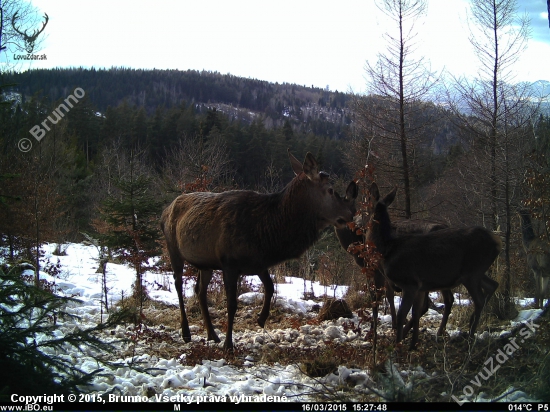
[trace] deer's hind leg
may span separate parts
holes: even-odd
[[[183,294],[183,276],[184,262],[177,251],[170,247],[170,243],[168,249],[170,261],[173,271],[174,283],[179,302],[181,326],[182,337],[186,343],[191,342],[191,335],[185,309]]]
[[[184,302],[183,295],[183,270],[178,270],[174,269],[174,283],[176,291],[178,296],[180,312],[181,325],[182,337],[186,343],[191,342],[191,335],[189,327],[188,320],[186,315]]]
[[[471,276],[463,283],[470,295],[474,303],[474,312],[471,316],[470,321],[469,337],[473,337],[477,328],[481,315],[481,313],[486,303],[494,293],[498,287],[498,282],[491,279],[483,273],[479,274],[474,274]]]
[[[212,270],[200,270],[195,287],[195,292],[197,293],[199,300],[199,304],[205,327],[206,327],[208,340],[212,340],[216,342],[221,342],[218,336],[214,330],[211,319],[209,313],[207,299],[207,292],[208,286],[212,277]]]
[[[410,350],[414,350],[416,346],[418,340],[419,332],[419,321],[422,316],[427,312],[429,304],[428,303],[429,295],[428,297],[428,292],[422,292],[418,291],[414,300],[412,307],[412,316],[410,324],[412,324],[413,332],[411,341],[410,346]],[[407,326],[410,328],[409,324]],[[405,334],[405,330],[403,333]]]
[[[447,322],[454,302],[454,298],[452,290],[446,289],[448,290],[442,290],[441,292],[444,302],[444,310],[442,320],[436,336],[442,336],[445,331]]]
[[[406,337],[408,333],[415,323],[415,318],[418,313],[418,320],[428,311],[429,307],[429,299],[428,292],[418,292],[412,307],[412,314],[411,318],[407,323],[403,331],[403,337]]]
[[[232,334],[235,315],[237,310],[237,285],[239,277],[239,272],[234,270],[223,270],[223,277],[226,294],[228,317],[227,329],[226,338],[224,344],[224,350],[232,350],[233,348]]]
[[[481,286],[485,295],[485,302],[486,304],[498,288],[499,284],[498,282],[492,279],[485,274],[483,274],[480,278]]]
[[[268,317],[269,316],[271,299],[274,293],[274,285],[268,270],[262,271],[258,276],[263,284],[264,288],[264,297],[263,306],[258,318],[258,325],[263,328]]]
[[[419,291],[418,286],[414,285],[407,285],[406,287],[402,287],[402,298],[400,306],[397,315],[397,329],[396,342],[399,343],[403,338],[404,326],[407,315],[411,308],[414,302]]]

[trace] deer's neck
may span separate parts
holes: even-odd
[[[393,237],[391,223],[387,210],[385,210],[381,213],[376,213],[374,221],[372,223],[371,233],[372,233],[371,239],[375,244],[378,251],[384,255],[388,252],[389,243],[393,240],[394,236]]]
[[[304,182],[298,182],[294,181],[277,194],[273,196],[274,206],[271,210],[272,214],[267,214],[263,217],[267,220],[263,228],[265,232],[262,238],[269,241],[271,251],[282,258],[295,257],[286,255],[299,255],[308,248],[318,239],[320,230],[324,228],[323,224],[320,220],[313,200],[307,197],[307,189],[304,185]]]
[[[522,240],[525,248],[528,248],[531,243],[536,237],[532,226],[532,222],[530,217],[528,213],[523,212],[520,214],[521,218]]]

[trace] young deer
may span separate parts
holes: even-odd
[[[410,348],[414,349],[418,340],[419,318],[426,300],[417,298],[418,295],[425,296],[425,292],[452,289],[463,283],[471,296],[475,306],[475,310],[470,319],[469,336],[473,337],[483,308],[498,287],[498,283],[485,274],[501,251],[501,239],[483,227],[473,227],[457,229],[446,229],[424,234],[395,236],[392,233],[391,223],[387,208],[396,196],[396,188],[374,206],[371,229],[367,234],[367,240],[372,241],[383,257],[382,268],[387,278],[403,290],[403,298],[397,316],[397,342],[402,341],[404,334],[403,325],[407,314],[413,305],[413,335]],[[379,191],[374,182],[370,190]]]
[[[530,215],[528,211],[521,208],[518,212],[521,219],[522,239],[524,248],[527,256],[527,262],[534,275],[536,288],[535,291],[535,306],[538,308],[544,307],[544,298],[547,297],[548,285],[550,278],[550,243],[536,236],[533,229]]]
[[[422,220],[409,219],[392,222],[392,235],[420,234],[427,233],[448,228],[446,224]],[[397,328],[396,315],[394,300],[395,291],[401,292],[401,289],[392,284],[385,276],[381,268],[379,268],[375,271],[374,278],[374,283],[377,290],[385,287],[387,303],[389,304],[393,330]],[[336,228],[335,231],[341,245],[346,251],[352,243],[364,242],[364,238],[362,234],[358,234],[347,227],[343,228]],[[443,335],[446,325],[454,300],[454,298],[451,290],[443,290],[441,291],[444,302],[444,310],[441,324],[436,336]],[[429,293],[427,290],[424,295],[419,294],[417,299],[422,299],[422,305],[417,306],[422,308],[420,317],[424,315],[429,308],[430,301]],[[380,196],[377,187],[371,187],[370,197],[373,204],[377,203]],[[356,254],[352,254],[358,267],[364,267],[364,260]],[[405,337],[413,324],[412,317],[405,327],[404,332]],[[378,305],[374,305],[373,310],[373,318],[378,320]],[[356,226],[361,226],[361,216],[355,216],[355,222]]]
[[[213,270],[222,270],[228,310],[228,322],[224,349],[233,349],[232,331],[237,305],[237,285],[239,275],[257,273],[264,286],[265,292],[263,306],[258,319],[258,324],[263,327],[269,314],[270,302],[275,289],[267,268],[283,261],[299,257],[317,240],[321,230],[330,225],[343,228],[352,219],[355,212],[355,199],[358,190],[354,181],[349,184],[344,199],[333,190],[326,173],[320,172],[317,162],[309,152],[302,165],[289,151],[290,162],[296,176],[280,193],[262,194],[248,190],[235,190],[219,193],[199,192],[179,195],[164,211],[161,218],[161,228],[165,236],[180,306],[182,337],[187,342],[192,340],[185,311],[182,290],[182,280],[184,260],[200,270],[195,288],[209,340],[221,342],[214,330],[208,310],[206,294]]]

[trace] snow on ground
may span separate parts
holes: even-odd
[[[224,359],[206,360],[196,366],[184,366],[176,359],[164,359],[145,354],[117,360],[123,366],[109,374],[95,378],[92,390],[105,396],[141,396],[143,400],[188,402],[207,401],[262,401],[267,396],[279,396],[274,400],[285,401],[314,401],[316,392],[326,392],[326,387],[333,387],[346,381],[363,393],[372,382],[368,371],[348,368],[340,366],[337,374],[331,373],[323,378],[313,380],[302,373],[296,365],[261,365],[254,359],[253,350],[265,345],[269,348],[283,348],[298,345],[323,346],[325,341],[346,342],[364,346],[371,343],[363,341],[352,331],[345,332],[341,325],[345,322],[360,323],[356,315],[352,320],[327,321],[317,325],[304,324],[299,331],[294,329],[281,329],[234,332],[235,344],[251,349],[251,355],[246,356],[244,367],[229,366]],[[55,245],[45,245],[45,258],[54,264],[58,258],[62,268],[62,272],[56,282],[58,289],[68,296],[74,296],[82,300],[81,304],[72,304],[68,311],[81,317],[79,327],[92,327],[100,320],[101,274],[97,273],[97,251],[94,247],[80,244],[68,244],[65,257],[52,255]],[[316,296],[323,295],[342,297],[347,290],[347,286],[327,287],[307,281],[305,287],[303,279],[287,278],[285,284],[276,284],[275,304],[287,311],[304,315],[311,310],[315,302],[302,299],[303,293],[313,290]],[[136,273],[128,266],[109,263],[107,269],[109,301],[113,302],[130,295]],[[150,296],[154,299],[170,304],[178,305],[177,297],[172,285],[172,277],[148,271],[144,277]],[[98,366],[91,353],[86,354],[70,354],[77,366],[86,371],[96,370]],[[541,313],[537,310],[524,310],[510,326],[533,319]],[[262,293],[249,292],[239,296],[241,306],[264,298]],[[125,336],[125,329],[120,325],[108,339],[114,341]],[[74,328],[74,324],[59,321],[60,333]],[[413,371],[401,371],[402,375],[414,374],[420,377],[427,375],[421,369]],[[430,309],[426,315],[439,322],[442,315]],[[199,341],[204,336],[197,336],[198,325],[191,325],[194,341]],[[382,325],[388,328],[391,321],[390,315],[381,315]],[[185,294],[191,297],[193,282],[185,284]],[[468,303],[466,299],[457,295],[455,299],[455,305]],[[251,276],[248,281],[256,285],[261,284],[256,276]],[[139,372],[130,365],[138,365],[149,372]],[[473,400],[488,401],[483,393]],[[42,278],[52,280],[46,273],[41,273]],[[459,331],[448,330],[451,337]],[[520,399],[527,400],[527,395],[521,394]],[[401,299],[396,297],[396,309]],[[529,304],[529,300],[523,300],[521,304]],[[119,342],[121,348],[129,344]],[[223,341],[223,332],[217,331]],[[433,300],[438,294],[432,294]]]

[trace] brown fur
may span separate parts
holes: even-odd
[[[180,305],[183,339],[188,342],[191,338],[184,307],[182,291],[182,278],[184,260],[200,270],[195,290],[199,297],[199,303],[210,341],[220,341],[214,330],[207,308],[206,292],[213,270],[222,270],[228,306],[228,327],[224,348],[229,350],[233,347],[232,330],[237,304],[237,282],[240,274],[258,274],[264,286],[265,292],[263,307],[257,322],[262,328],[269,314],[269,306],[274,290],[273,283],[267,269],[272,266],[286,260],[298,257],[316,241],[321,230],[330,225],[342,227],[353,218],[355,211],[354,201],[357,194],[357,185],[351,181],[344,199],[335,193],[325,173],[319,171],[317,162],[309,152],[303,164],[289,153],[290,161],[296,176],[281,192],[270,194],[261,194],[253,191],[237,190],[220,193],[193,193],[180,195],[164,211],[161,218],[161,227],[165,236],[172,266]]]
[[[441,230],[425,234],[396,236],[391,234],[391,224],[387,207],[395,198],[396,188],[390,193],[376,203],[372,217],[372,228],[367,235],[367,239],[374,242],[378,250],[383,256],[383,270],[388,279],[403,289],[403,298],[397,316],[397,343],[403,339],[404,332],[402,326],[408,312],[413,304],[413,337],[411,343],[411,349],[415,347],[418,337],[419,319],[424,299],[418,299],[417,295],[423,292],[450,289],[462,284],[466,287],[476,307],[470,321],[469,336],[473,337],[484,306],[498,287],[498,283],[485,274],[501,250],[501,239],[483,227],[474,227]],[[372,190],[378,190],[375,183]]]
[[[518,211],[521,219],[522,238],[524,249],[526,253],[528,266],[533,273],[535,281],[535,307],[540,308],[544,306],[544,299],[548,297],[548,285],[550,281],[550,243],[535,235],[533,228],[529,211],[522,209]]]
[[[448,228],[448,226],[441,223],[415,219],[409,219],[392,222],[392,235],[417,234],[427,233]],[[389,305],[392,322],[392,328],[397,329],[397,320],[394,302],[395,291],[401,291],[400,288],[392,284],[386,277],[381,269],[375,271],[374,280],[375,286],[377,290],[385,288],[387,301]],[[336,228],[335,231],[342,247],[347,250],[351,244],[364,241],[363,234],[359,235],[347,227],[340,229]],[[446,325],[454,300],[454,298],[451,290],[441,290],[445,307],[441,323],[437,333],[438,336],[443,335]],[[423,294],[418,294],[417,299],[421,299],[416,306],[422,308],[420,317],[426,313],[430,305],[431,301],[428,290]],[[405,327],[403,334],[405,337],[413,325],[414,314]],[[359,267],[364,267],[364,260],[356,254],[352,254],[356,262]],[[379,193],[377,190],[370,194],[372,203],[376,203],[379,199]],[[374,305],[373,310],[373,319],[378,319],[378,305]],[[355,221],[356,225],[361,225],[361,216],[356,216]]]

